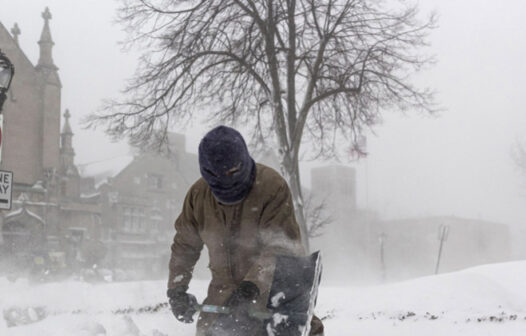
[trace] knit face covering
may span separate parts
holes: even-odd
[[[254,161],[250,156],[245,141],[239,132],[232,128],[224,126],[218,126],[206,134],[199,144],[199,161],[201,174],[208,184],[217,200],[225,204],[234,204],[239,202],[245,198],[252,187],[255,177],[256,169]]]

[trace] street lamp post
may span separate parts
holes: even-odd
[[[14,66],[4,53],[0,49],[0,163],[2,159],[3,128],[3,119],[2,108],[7,96],[7,92],[11,84],[14,73]]]
[[[7,92],[11,84],[12,79],[14,75],[14,66],[4,53],[0,49],[0,113],[2,112],[2,108],[5,100],[7,96]]]

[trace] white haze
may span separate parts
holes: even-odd
[[[386,218],[426,215],[452,215],[489,220],[508,224],[523,236],[513,235],[518,240],[524,237],[526,182],[515,168],[510,153],[513,145],[526,131],[526,105],[524,94],[526,87],[526,24],[524,17],[526,2],[519,0],[512,1],[466,0],[421,0],[422,14],[435,10],[439,13],[439,28],[432,33],[430,52],[436,55],[437,64],[415,79],[434,88],[438,91],[437,101],[446,109],[434,118],[409,112],[404,116],[397,113],[386,114],[384,124],[375,128],[375,134],[368,137],[369,159],[358,164],[358,205],[376,209]],[[53,53],[63,84],[61,109],[71,109],[77,163],[91,162],[127,153],[126,143],[107,145],[110,141],[101,131],[82,130],[79,121],[100,106],[102,98],[116,97],[134,71],[138,54],[133,52],[122,52],[118,44],[125,36],[118,25],[113,23],[118,1],[0,0],[0,20],[9,30],[16,21],[21,28],[20,45],[34,63],[38,57],[38,41],[43,23],[41,12],[48,5],[52,13],[51,30],[55,45]],[[196,152],[197,144],[206,129],[195,127],[188,133],[187,151]],[[303,164],[302,177],[306,184],[310,184],[309,168],[321,163]]]

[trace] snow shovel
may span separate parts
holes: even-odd
[[[321,256],[319,250],[309,256],[302,257],[279,255],[276,259],[276,265],[267,305],[268,311],[248,311],[249,316],[263,322],[266,331],[269,336],[307,336],[310,331],[310,324],[316,303],[318,288],[321,276]],[[198,304],[194,307],[201,312],[217,314],[230,314],[232,311],[230,307],[213,305],[202,305]]]
[[[322,270],[321,255],[319,251],[305,257],[281,256],[277,258],[275,271],[268,301],[267,306],[273,313],[272,319],[266,321],[265,328],[269,336],[307,336],[310,331],[310,325],[316,303],[321,275]]]

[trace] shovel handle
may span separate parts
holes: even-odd
[[[201,304],[197,304],[194,306],[197,311],[208,313],[221,314],[229,314],[231,311],[229,307],[215,305]]]
[[[197,311],[208,313],[219,314],[227,314],[231,313],[231,309],[229,307],[223,306],[203,304],[197,304],[194,306]],[[248,314],[252,317],[257,319],[262,320],[268,319],[272,317],[272,313],[270,312],[259,311],[253,310],[249,310]]]

